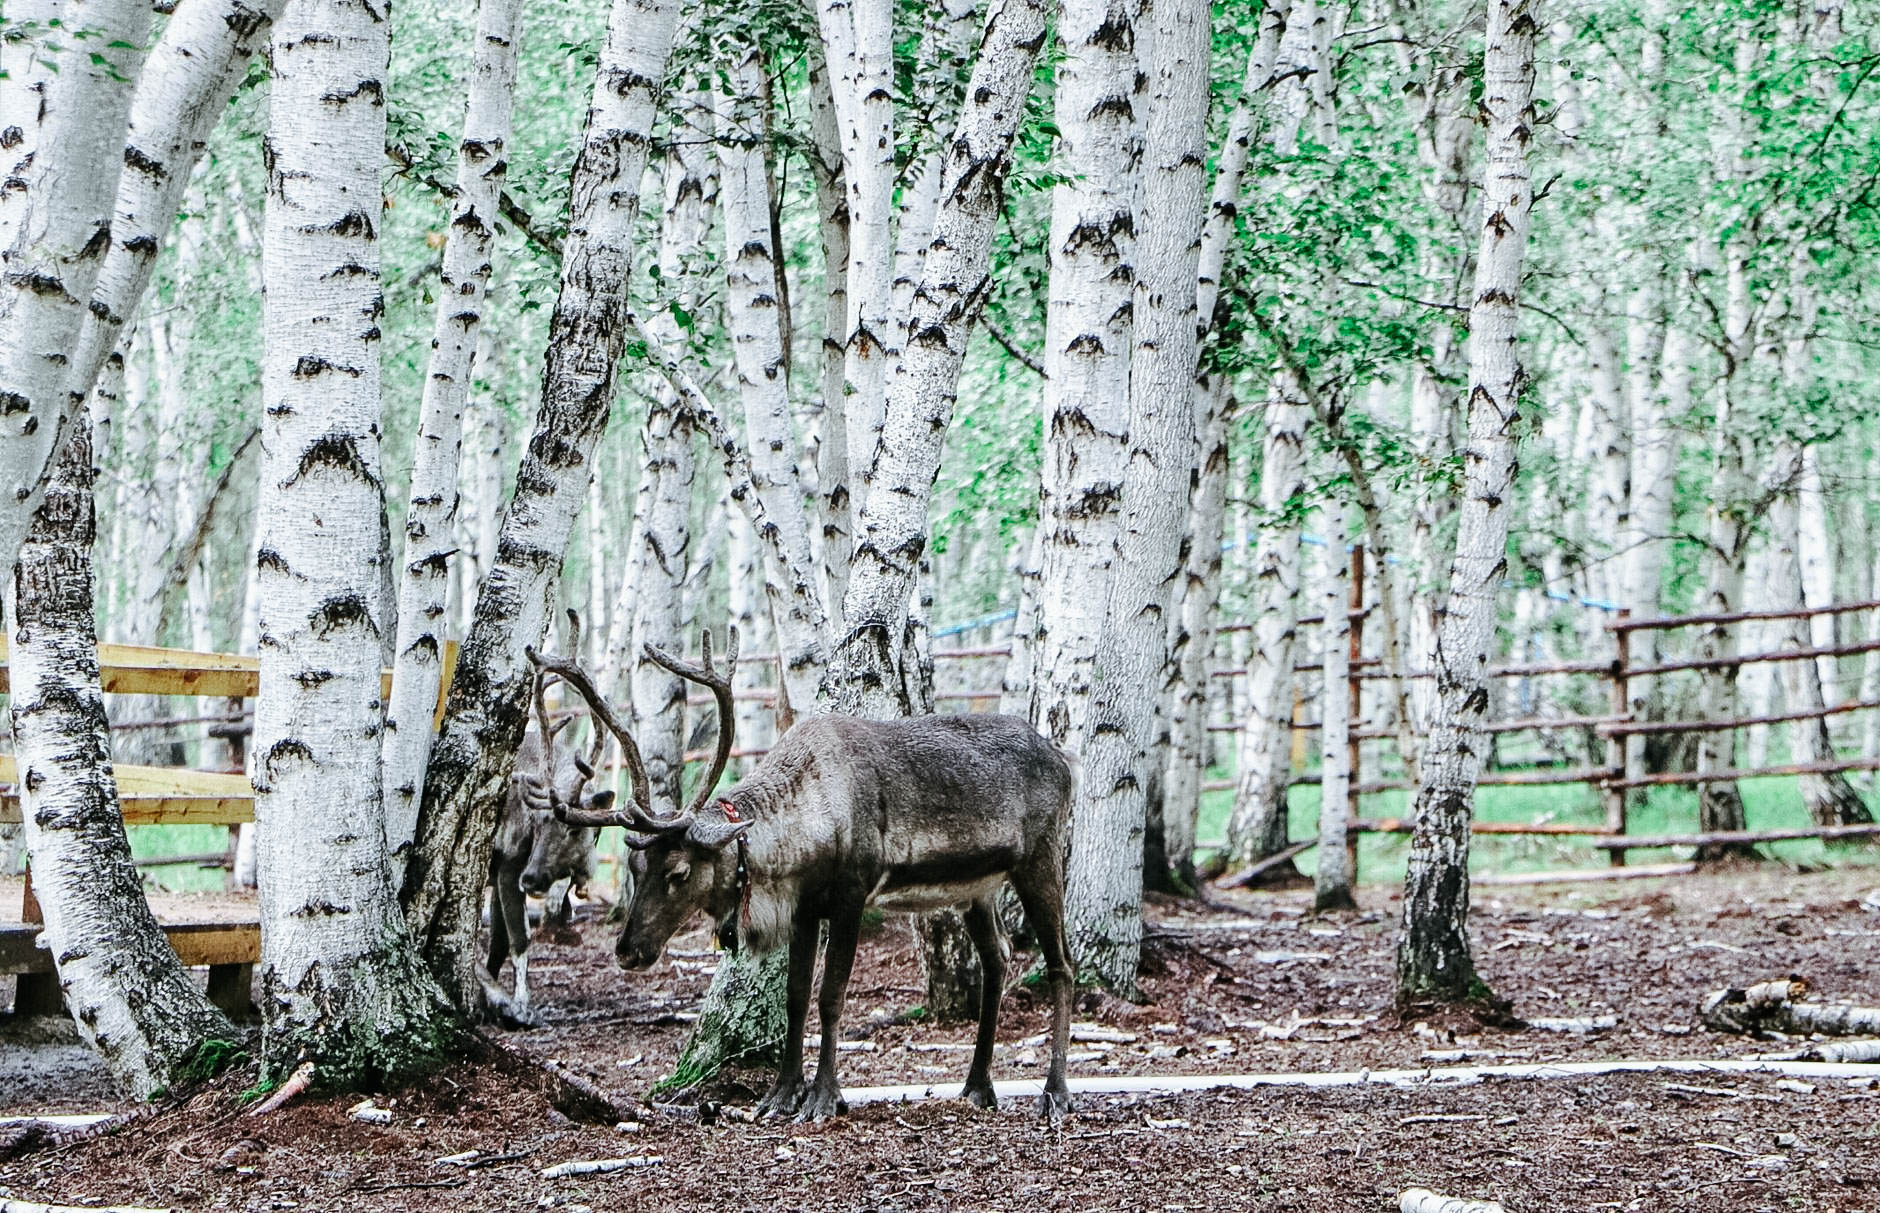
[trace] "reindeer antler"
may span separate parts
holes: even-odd
[[[718,738],[712,764],[686,812],[686,816],[695,815],[709,802],[724,771],[732,748],[734,729],[732,680],[735,675],[739,641],[736,627],[727,630],[727,656],[723,672],[712,665],[710,629],[703,630],[701,646],[701,663],[696,665],[670,655],[649,644],[643,647],[647,657],[673,674],[710,689],[716,702]]]
[[[636,742],[585,672],[573,658],[541,654],[529,647],[524,652],[536,670],[536,706],[539,728],[543,730],[545,751],[549,748],[546,706],[542,693],[548,676],[557,677],[577,692],[587,703],[594,721],[604,726],[619,740],[628,770],[633,804],[627,815],[614,810],[595,812],[561,804],[551,781],[550,804],[559,819],[570,824],[584,826],[619,825],[633,830],[668,832],[679,823],[656,819],[651,814],[650,783]],[[575,759],[582,776],[581,788],[593,773],[593,763]],[[578,641],[579,616],[570,609],[571,635]],[[598,761],[604,740],[597,726],[593,761]]]

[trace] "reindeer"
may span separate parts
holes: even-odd
[[[525,1027],[540,1023],[532,1008],[528,984],[526,895],[545,896],[554,884],[566,877],[573,889],[582,890],[594,876],[597,828],[564,822],[553,811],[553,805],[578,805],[587,813],[606,813],[616,799],[612,791],[584,792],[604,751],[606,736],[596,723],[590,755],[556,761],[552,738],[573,721],[573,717],[550,726],[544,696],[551,677],[538,672],[532,689],[539,725],[522,743],[492,849],[489,872],[493,893],[486,993],[502,1017]],[[506,956],[515,971],[514,996],[504,998],[495,984]],[[566,900],[561,907],[564,926],[572,910]],[[570,612],[577,637],[579,624]]]
[[[528,653],[539,670],[561,676],[619,741],[631,779],[633,804],[625,811],[584,809],[555,800],[552,811],[564,821],[585,826],[619,825],[627,830],[636,889],[615,954],[622,967],[636,971],[653,965],[676,930],[696,911],[707,912],[727,944],[760,954],[788,946],[787,1028],[781,1071],[758,1111],[808,1121],[846,1112],[836,1072],[838,1025],[865,907],[916,913],[960,905],[984,973],[977,1038],[963,1096],[981,1108],[997,1106],[989,1070],[1005,973],[1006,948],[994,901],[1000,886],[1010,880],[1040,941],[1053,996],[1053,1048],[1040,1114],[1057,1122],[1069,1108],[1066,1062],[1073,980],[1065,933],[1063,883],[1072,772],[1064,755],[1021,718],[992,715],[932,716],[884,722],[823,715],[795,723],[733,792],[714,799],[733,740],[731,673],[736,668],[736,630],[731,631],[726,669],[713,667],[709,631],[697,666],[647,646],[645,655],[671,672],[710,690],[717,705],[718,735],[712,765],[687,809],[655,816],[637,745],[584,673],[571,660]],[[822,1034],[814,1083],[804,1082],[802,1043],[821,922],[829,931],[818,1003]]]

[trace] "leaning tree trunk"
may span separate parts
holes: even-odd
[[[379,263],[377,229],[382,207],[377,165],[386,138],[382,86],[388,68],[389,25],[362,0],[303,0],[275,24],[264,250],[263,462],[259,508],[260,678],[256,704],[254,781],[261,902],[264,1065],[274,1074],[311,1059],[326,1082],[347,1084],[403,1075],[438,1061],[446,1046],[447,1007],[412,950],[390,878],[377,756],[381,729],[382,524],[384,496],[380,466]]]
[[[113,775],[94,624],[92,454],[88,424],[81,413],[60,456],[20,556],[6,604],[12,729],[34,889],[45,917],[42,943],[55,961],[63,994],[77,1026],[125,1093],[142,1100],[170,1088],[215,1059],[209,1048],[235,1040],[235,1029],[193,983],[150,910],[132,860]]]
[[[927,540],[927,515],[970,333],[989,286],[988,269],[1013,147],[1045,35],[1046,4],[1039,0],[1004,0],[991,9],[962,107],[940,167],[939,204],[906,328],[910,337],[889,389],[883,443],[862,482],[866,489],[855,514],[855,543],[842,617],[843,637],[824,678],[818,700],[837,710],[881,718],[908,714],[905,634],[910,597]]]
[[[1236,788],[1227,834],[1229,862],[1244,865],[1273,855],[1287,846],[1289,758],[1293,714],[1296,631],[1301,583],[1299,526],[1291,514],[1305,490],[1304,436],[1309,414],[1296,378],[1288,371],[1277,376],[1268,402],[1259,486],[1260,526],[1252,561],[1255,614],[1252,643],[1247,656],[1247,708],[1239,731]],[[1286,865],[1279,874],[1297,877],[1297,870]]]
[[[1533,103],[1535,20],[1529,0],[1490,0],[1482,102],[1488,125],[1484,216],[1470,317],[1470,396],[1465,489],[1447,600],[1433,656],[1437,691],[1421,766],[1397,957],[1398,999],[1460,1000],[1474,995],[1478,984],[1467,940],[1469,826],[1486,735],[1482,730],[1500,589],[1506,573],[1506,547],[1515,475],[1522,376],[1517,356],[1518,295],[1531,218],[1527,147],[1536,121]]]
[[[265,44],[271,24],[287,0],[178,0],[145,64],[130,109],[122,162],[136,170],[116,174],[116,204],[110,227],[110,245],[97,278],[70,373],[72,392],[86,393],[134,315],[153,274],[164,233],[175,220],[193,170],[235,90],[245,81],[254,51]]]
[[[398,602],[393,686],[385,721],[382,761],[388,847],[399,872],[414,837],[442,672],[449,585],[449,559],[455,548],[462,418],[470,390],[506,166],[506,147],[512,131],[521,0],[480,0],[471,76],[448,239],[444,254],[429,364],[421,404],[402,561],[396,571]]]
[[[1059,184],[1054,186],[1048,248],[1050,268],[1045,341],[1045,440],[1039,509],[1042,543],[1035,630],[1027,645],[1034,662],[1028,682],[1031,720],[1055,743],[1074,749],[1081,744],[1093,680],[1093,663],[1121,521],[1121,491],[1126,469],[1134,238],[1133,203],[1141,147],[1135,111],[1143,103],[1133,24],[1137,6],[1114,0],[1068,0],[1057,25],[1062,55],[1054,76]]]
[[[748,444],[752,493],[735,495],[747,509],[761,505],[768,525],[751,518],[763,542],[765,585],[778,640],[785,691],[797,710],[808,710],[827,663],[827,605],[821,595],[811,541],[805,491],[799,473],[776,281],[777,251],[773,246],[772,207],[763,142],[766,84],[762,51],[752,42],[739,39],[724,46],[720,57],[730,64],[725,78],[734,92],[719,100],[728,112],[717,133],[725,243],[726,319],[731,339]]]
[[[1114,989],[1133,993],[1140,956],[1143,840],[1148,786],[1167,760],[1149,747],[1159,697],[1152,692],[1166,661],[1170,591],[1181,574],[1190,477],[1197,457],[1193,397],[1199,354],[1195,308],[1207,144],[1210,9],[1205,0],[1160,0],[1154,9],[1149,70],[1152,106],[1144,137],[1150,164],[1143,176],[1139,210],[1128,428],[1129,456],[1121,493],[1123,520],[1096,653],[1088,721],[1082,744],[1083,770],[1074,801],[1075,835],[1067,875],[1066,924],[1079,969]]]
[[[108,248],[116,187],[124,161],[126,120],[150,22],[150,7],[139,0],[29,0],[8,6],[8,23],[27,29],[59,21],[73,35],[60,37],[57,50],[42,47],[32,32],[17,40],[10,33],[0,83],[0,158],[5,184],[0,190],[0,414],[5,416],[7,441],[0,445],[0,567],[12,567],[45,487],[52,459],[89,392],[97,370],[81,384],[72,383],[70,369],[90,299]],[[105,342],[99,362],[116,342]]]
[[[417,839],[404,886],[404,907],[430,967],[461,1009],[473,1009],[480,994],[475,939],[492,835],[526,722],[529,666],[524,649],[541,641],[549,625],[549,602],[592,471],[590,462],[607,422],[628,324],[627,301],[633,228],[657,102],[677,21],[676,0],[614,0],[600,56],[581,150],[571,173],[574,204],[556,307],[550,320],[541,404],[495,547],[494,563],[481,585],[473,624],[463,645],[445,717],[428,765]]]

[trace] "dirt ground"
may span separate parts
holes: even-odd
[[[392,1123],[375,1127],[347,1117],[353,1099],[305,1099],[260,1120],[220,1089],[104,1138],[0,1162],[0,1194],[38,1201],[236,1209],[404,1209],[445,1199],[456,1209],[1129,1209],[1387,1210],[1408,1185],[1503,1202],[1511,1212],[1590,1209],[1801,1210],[1880,1213],[1880,1078],[1787,1081],[1770,1076],[1662,1074],[1486,1081],[1457,1087],[1217,1090],[1177,1096],[1084,1096],[1061,1132],[1039,1126],[1029,1099],[983,1114],[956,1100],[871,1105],[813,1127],[736,1119],[767,1079],[761,1072],[726,1075],[711,1095],[733,1112],[702,1124],[697,1112],[640,1106],[631,1131],[572,1123],[550,1106],[544,1083],[478,1063],[379,1098]],[[1880,1003],[1880,869],[1863,866],[1803,874],[1772,865],[1673,880],[1482,892],[1474,919],[1478,967],[1521,1018],[1616,1015],[1616,1028],[1585,1034],[1483,1027],[1457,1016],[1399,1018],[1390,1007],[1395,901],[1367,888],[1365,913],[1312,916],[1307,892],[1240,893],[1209,907],[1163,900],[1153,907],[1141,1004],[1085,993],[1075,1018],[1131,1040],[1073,1045],[1073,1076],[1304,1072],[1623,1058],[1736,1058],[1778,1046],[1711,1034],[1697,1023],[1696,1001],[1706,990],[1794,972],[1809,977],[1820,999]],[[538,943],[530,979],[549,1026],[505,1039],[632,1102],[669,1069],[715,960],[700,931],[676,940],[667,962],[642,975],[614,968],[609,927],[590,919],[576,944]],[[923,1082],[957,1090],[971,1025],[922,1023],[920,982],[908,929],[892,919],[865,942],[843,1026],[845,1087]],[[0,1081],[0,1114],[103,1107],[72,1050],[28,1049],[0,1029],[0,1053],[29,1053],[43,1080],[35,1090]],[[1041,1077],[1043,1002],[1017,984],[1002,1020],[995,1079]],[[625,1156],[659,1160],[612,1174],[545,1180],[540,1171],[561,1162]],[[437,1161],[475,1149],[474,1167]]]

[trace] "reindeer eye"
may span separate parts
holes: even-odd
[[[689,878],[689,868],[682,867],[669,870],[666,878],[669,885],[676,888],[686,883]]]

